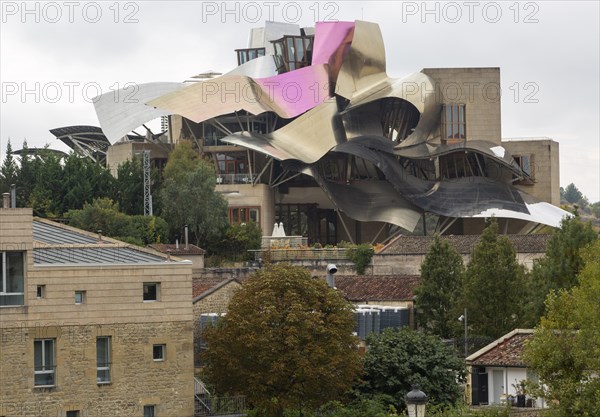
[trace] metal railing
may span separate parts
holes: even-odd
[[[346,249],[344,248],[332,248],[314,249],[310,248],[308,249],[271,249],[251,250],[255,256],[255,260],[265,259],[269,259],[272,261],[290,261],[313,260],[323,260],[334,261],[347,260]]]
[[[235,417],[242,417],[246,416],[246,405],[244,396],[230,396],[220,397],[212,395],[203,382],[199,379],[194,377],[194,395],[195,399],[194,416],[199,417],[224,416]]]
[[[218,174],[215,182],[219,185],[224,184],[252,184],[255,178],[255,174]]]

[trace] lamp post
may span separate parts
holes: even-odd
[[[464,323],[464,353],[465,359],[467,358],[468,354],[468,348],[467,327],[467,308],[465,308],[464,311],[464,315],[461,315],[458,319],[459,321]]]
[[[419,385],[414,385],[412,391],[406,394],[406,400],[408,411],[408,417],[424,417],[426,412],[426,403],[428,399],[427,395],[421,391]]]

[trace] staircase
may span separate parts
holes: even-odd
[[[218,397],[211,394],[203,382],[199,378],[194,378],[194,403],[195,401],[194,417],[209,417],[213,416],[232,417],[246,417],[246,412],[245,397],[241,396],[225,397]]]

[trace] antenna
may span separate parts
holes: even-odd
[[[150,155],[150,150],[143,150],[143,173],[144,195],[144,216],[153,216],[152,201],[151,188]]]

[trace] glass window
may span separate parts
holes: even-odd
[[[105,383],[109,383],[111,381],[110,370],[111,363],[110,362],[110,337],[97,337],[97,384]]]
[[[80,412],[81,411],[77,410],[66,411],[66,417],[80,417]]]
[[[36,294],[37,298],[45,298],[45,285],[38,285],[36,289]]]
[[[444,105],[442,115],[442,141],[460,141],[466,139],[466,125],[465,104],[447,104],[449,105]]]
[[[156,417],[156,406],[154,405],[145,405],[144,408],[144,417]]]
[[[39,339],[34,341],[34,386],[55,386],[55,339]]]
[[[247,223],[251,222],[260,223],[260,207],[230,207],[228,211],[229,211],[229,219],[231,224]]]
[[[159,292],[160,284],[158,283],[144,283],[143,286],[143,301],[158,301],[159,299]]]
[[[162,344],[155,344],[157,345],[153,345],[153,360],[156,361],[164,361],[165,359],[166,345]]]
[[[0,306],[12,306],[24,304],[24,252],[0,252]]]
[[[85,291],[75,291],[75,304],[83,304],[85,301]]]

